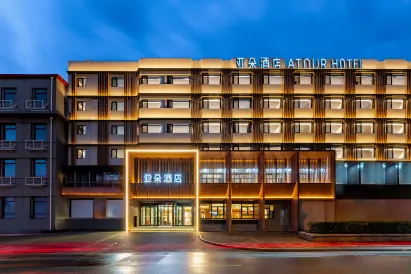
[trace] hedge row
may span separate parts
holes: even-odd
[[[348,222],[321,222],[311,223],[309,231],[310,233],[323,234],[411,234],[411,222],[407,221],[384,222],[384,221],[373,222],[353,221]]]

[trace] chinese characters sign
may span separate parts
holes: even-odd
[[[163,174],[158,173],[150,174],[146,174],[148,173],[144,174],[143,175],[143,183],[182,183],[182,174],[167,174],[169,173]]]
[[[251,57],[249,58],[240,57],[236,58],[236,68],[258,68],[267,69],[271,68],[276,69],[286,68],[291,69],[357,69],[362,68],[362,59],[322,59],[324,58],[316,59],[310,58],[284,59],[264,57],[259,58]]]

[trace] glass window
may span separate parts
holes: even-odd
[[[168,100],[168,108],[173,108],[186,109],[190,108],[190,101],[188,100],[183,100],[179,101],[175,100]]]
[[[357,148],[356,150],[356,154],[357,158],[361,159],[371,159],[375,158],[374,153],[375,155],[375,149],[372,147],[364,147],[360,148]]]
[[[85,200],[81,199],[77,200],[76,199],[72,199],[71,201],[70,199],[70,218],[93,218],[94,214],[93,210],[94,200]]]
[[[327,122],[329,123],[325,123],[325,133],[337,133],[335,134],[343,133],[343,123],[341,122]]]
[[[233,77],[232,80],[233,85],[250,85],[252,81],[251,80],[251,74],[241,74],[235,73],[231,76]]]
[[[124,217],[124,204],[123,200],[119,199],[109,199],[111,200],[107,200],[107,208],[106,212],[107,218],[120,218]]]
[[[404,100],[403,98],[388,98],[387,101],[387,109],[404,109],[405,105]]]
[[[4,126],[4,137],[3,135],[4,140],[12,141],[16,141],[16,125],[14,124],[7,124],[5,125]]]
[[[387,148],[386,150],[387,158],[390,159],[404,159],[405,157],[405,149],[403,148]]]
[[[221,126],[220,122],[203,122],[203,133],[221,133]]]
[[[4,197],[3,200],[3,214],[2,214],[4,219],[14,219],[15,209],[15,198],[13,197]]]
[[[308,109],[312,108],[312,103],[311,105],[312,100],[308,98],[302,98],[298,99],[294,99],[294,108],[299,109]]]
[[[124,78],[120,77],[115,77],[111,78],[111,87],[124,87]]]
[[[312,133],[312,124],[308,122],[295,122],[294,125],[294,132],[297,133]]]
[[[77,87],[85,87],[86,85],[86,78],[77,78]]]
[[[233,133],[251,133],[252,131],[252,122],[234,122],[233,125]]]
[[[16,89],[12,88],[6,88],[8,89],[3,89],[2,96],[2,100],[10,101],[15,102],[16,100]]]
[[[112,101],[111,104],[111,111],[124,111],[124,102],[122,102]]]
[[[249,204],[232,204],[232,219],[257,219],[259,214],[259,206],[260,205],[251,203]]]
[[[205,109],[221,109],[221,100],[217,98],[215,99],[211,99],[212,98],[208,99],[203,99],[202,102],[202,108]]]
[[[34,140],[45,141],[47,140],[47,125],[45,124],[35,124],[34,127]]]
[[[124,135],[124,126],[120,125],[112,125],[111,128],[111,134],[114,135]]]
[[[31,212],[31,218],[34,219],[45,219],[46,217],[46,198],[44,197],[32,197],[31,202],[31,207],[32,205]]]
[[[16,177],[16,160],[12,159],[4,159],[3,162],[3,177]]]
[[[371,122],[357,122],[356,125],[356,133],[374,133],[374,124]]]
[[[202,74],[202,84],[205,85],[220,85],[221,81],[221,79],[220,75],[215,74],[211,74],[211,75],[207,73],[203,73],[205,74]]]
[[[34,162],[34,168],[33,172],[34,177],[46,177],[47,172],[46,165],[46,160],[44,159],[35,159]]]
[[[370,98],[359,98],[361,99],[356,99],[356,109],[372,109],[374,105],[374,100]]]
[[[120,159],[124,158],[124,150],[122,149],[112,149],[111,152],[111,158],[122,158]]]
[[[266,109],[280,109],[281,107],[281,98],[264,98],[263,103],[263,108]]]
[[[233,98],[232,103],[233,101],[233,108],[236,109],[251,109],[251,98]]]
[[[403,123],[387,122],[386,125],[386,133],[393,134],[404,134],[405,130],[405,124]]]
[[[283,83],[283,75],[279,74],[265,74],[264,77],[264,84],[267,85],[282,85]]]
[[[190,133],[191,126],[190,125],[174,124],[168,124],[167,127],[167,133]]]
[[[85,159],[86,157],[86,149],[78,149],[77,152],[77,159]]]
[[[203,219],[225,219],[225,204],[223,203],[210,203],[212,204],[202,203],[204,204],[200,204],[200,218]]]
[[[86,109],[86,101],[78,101],[77,104],[77,111],[85,111]]]
[[[275,219],[275,209],[274,205],[265,205],[265,219]]]
[[[77,128],[77,135],[86,135],[87,131],[87,129],[86,125],[78,125]]]
[[[144,133],[163,133],[163,125],[159,124],[160,125],[152,124],[142,124],[141,127],[141,132]]]
[[[34,93],[33,100],[35,100],[47,102],[47,89],[34,89],[33,93]]]
[[[344,102],[342,98],[326,98],[325,101],[325,108],[328,109],[343,109],[343,102]]]
[[[265,122],[264,125],[264,133],[281,133],[281,123],[279,122]]]

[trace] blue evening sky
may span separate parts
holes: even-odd
[[[144,57],[189,57],[195,59],[206,58],[263,57],[261,56],[288,58],[310,57],[317,58],[349,58],[378,59],[397,58],[411,60],[411,0],[191,0],[0,0],[0,73],[59,73],[66,79],[67,61],[72,60],[134,60]]]

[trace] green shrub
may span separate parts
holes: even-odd
[[[411,222],[407,221],[399,221],[389,222],[379,221],[375,222],[353,221],[347,222],[318,222],[309,224],[310,227],[309,232],[319,234],[411,234]]]

